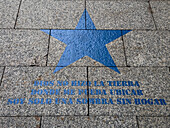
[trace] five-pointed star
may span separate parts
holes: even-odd
[[[96,30],[95,26],[88,13],[85,8],[85,10],[83,13],[75,30],[51,30],[51,36],[61,41],[67,45],[64,52],[59,61],[56,68],[55,69],[54,73],[80,59],[85,56],[88,56],[93,59],[97,61],[115,71],[118,73],[120,73],[113,60],[106,47],[106,45],[116,39],[129,32],[131,30]],[[50,34],[50,30],[41,30],[49,34]]]

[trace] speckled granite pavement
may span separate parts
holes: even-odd
[[[0,0],[0,128],[82,128],[170,128],[170,76],[170,49],[170,0]],[[92,32],[91,38],[96,38],[93,34],[99,31],[107,31],[118,30],[117,33],[120,32],[121,36],[106,44],[108,52],[113,60],[115,65],[113,66],[108,63],[102,63],[104,58],[96,59],[92,57],[86,56],[81,57],[68,66],[63,64],[67,63],[62,56],[67,48],[66,43],[52,35],[55,32],[66,30],[67,35],[71,30],[83,32],[84,36],[86,31]],[[73,58],[85,52],[75,51],[70,49],[65,58]],[[79,49],[83,49],[83,41],[89,39],[80,34],[79,44],[72,45]],[[54,73],[57,64],[60,70]],[[107,38],[101,38],[103,42],[107,40]],[[105,54],[100,48],[101,55]],[[90,16],[92,22],[89,21],[88,15]],[[63,63],[60,63],[61,58],[63,59]],[[65,36],[59,34],[62,38]],[[116,67],[118,71],[114,70]]]

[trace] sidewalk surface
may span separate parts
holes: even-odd
[[[60,127],[65,128],[85,128],[94,128],[96,127],[103,128],[170,128],[170,86],[169,82],[170,62],[170,1],[168,0],[0,0],[0,128],[56,128]]]

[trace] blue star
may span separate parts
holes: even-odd
[[[51,30],[51,36],[59,40],[67,45],[64,52],[59,61],[56,68],[55,69],[54,73],[78,60],[84,56],[88,56],[93,59],[97,61],[115,71],[118,73],[120,73],[106,47],[106,45],[116,39],[129,32],[131,30],[96,30],[95,26],[88,13],[85,8],[85,10],[83,13],[75,30]],[[41,30],[48,34],[50,34],[50,30]]]

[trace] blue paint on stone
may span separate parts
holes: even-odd
[[[48,34],[49,36],[50,34],[50,30],[44,29],[40,30]]]
[[[106,45],[116,39],[129,32],[131,30],[96,30],[95,26],[88,13],[85,9],[75,30],[51,30],[51,31],[51,36],[61,41],[67,45],[63,54],[60,59],[54,72],[54,73],[67,66],[73,63],[81,58],[85,56],[88,56],[93,59],[97,61],[115,71],[118,73],[120,73],[106,47]],[[48,34],[50,33],[48,30],[41,30]]]
[[[86,13],[86,29],[96,29],[96,28],[93,22],[90,17],[90,16],[86,10],[85,9]]]
[[[132,30],[122,30],[122,36],[126,34]]]
[[[76,27],[76,29],[86,29],[85,22],[85,20],[86,10],[85,10],[82,15]]]

